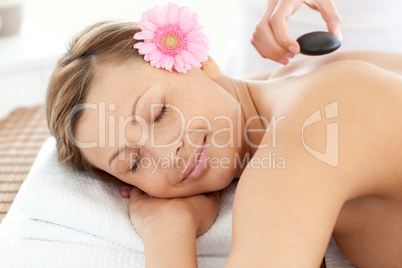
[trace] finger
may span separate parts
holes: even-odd
[[[327,24],[328,31],[334,34],[339,36],[341,39],[341,18],[332,0],[326,0],[317,2],[317,6],[322,16],[322,17]]]
[[[297,54],[301,51],[299,45],[295,39],[290,35],[289,30],[287,26],[287,20],[299,7],[303,3],[299,1],[295,3],[291,4],[287,1],[283,0],[278,2],[278,4],[269,19],[270,24],[274,35],[277,42],[281,47],[293,53],[293,54]]]
[[[318,11],[319,11],[318,7],[314,1],[310,0],[304,0],[304,3],[312,9]]]
[[[135,203],[137,200],[143,196],[144,196],[144,192],[138,188],[136,187],[132,187],[131,191],[130,192],[130,204]]]
[[[281,59],[287,51],[287,49],[283,49],[277,42],[271,28],[269,24],[269,19],[277,4],[278,0],[270,0],[267,6],[262,13],[257,23],[252,37],[251,42],[261,56],[272,60],[277,61]]]
[[[278,62],[282,59],[286,61],[287,60],[285,54],[289,52],[288,50],[283,48],[277,43],[273,33],[271,29],[268,25],[264,25],[265,29],[257,28],[253,35],[251,42],[261,56]],[[288,62],[281,61],[282,65],[283,64]]]
[[[130,193],[132,186],[130,185],[125,184],[120,187],[120,191],[119,191],[121,196],[124,198],[128,198],[130,197]]]

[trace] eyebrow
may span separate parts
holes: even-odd
[[[113,153],[109,159],[109,163],[108,161],[109,167],[110,167],[113,160],[122,153],[126,149],[126,145],[121,146],[116,152]],[[131,111],[131,115],[135,116],[135,113],[138,101],[139,101],[144,94],[150,87],[148,87],[141,91],[138,97],[134,103],[133,108]]]

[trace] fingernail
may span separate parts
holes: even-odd
[[[286,54],[285,52],[285,57],[289,58],[293,58],[295,55],[293,53],[287,52]]]
[[[293,46],[289,46],[288,49],[288,50],[294,54],[298,54],[299,53],[299,49],[297,47]]]
[[[278,63],[285,65],[287,65],[288,61],[289,60],[285,59],[282,58],[278,60]]]
[[[342,36],[342,34],[340,30],[337,31],[337,35],[341,40],[342,41],[343,41]]]

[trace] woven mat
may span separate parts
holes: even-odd
[[[42,144],[50,135],[48,130],[43,105],[31,108],[20,108],[11,113],[9,116],[0,122],[0,224],[8,211],[15,197],[27,175]]]

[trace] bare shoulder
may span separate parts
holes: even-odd
[[[348,51],[335,53],[319,57],[306,57],[292,61],[289,65],[281,67],[276,70],[269,75],[269,79],[272,79],[289,76],[298,76],[307,73],[320,67],[334,62],[350,60],[365,62],[370,63],[374,65],[397,74],[402,75],[402,53],[380,51],[364,50],[357,51]]]
[[[288,86],[283,90],[283,95],[277,98],[285,105],[278,105],[272,114],[277,117],[285,116],[287,120],[282,120],[276,127],[277,150],[281,150],[283,154],[291,155],[295,162],[309,161],[309,165],[316,167],[323,165],[331,168],[322,170],[328,175],[332,174],[336,177],[346,178],[353,182],[353,186],[359,185],[351,196],[367,194],[384,190],[399,181],[402,181],[402,169],[398,159],[402,159],[402,139],[400,133],[402,133],[402,77],[369,63],[358,61],[337,61],[323,66],[305,75],[289,79]],[[272,142],[272,130],[264,138],[263,142]],[[383,179],[383,177],[394,178],[388,185]]]

